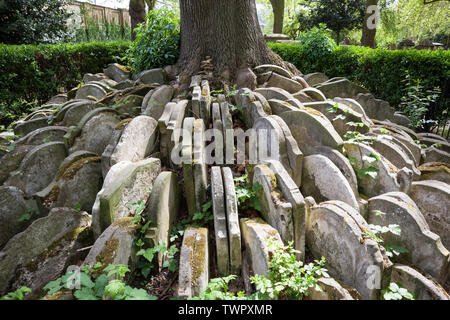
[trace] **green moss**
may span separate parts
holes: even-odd
[[[119,241],[116,237],[112,239],[105,242],[105,248],[97,255],[96,260],[98,262],[102,263],[101,267],[98,271],[100,272],[109,265],[113,263],[119,245]]]
[[[120,130],[128,123],[132,121],[132,118],[128,118],[126,119],[125,119],[121,121],[115,126],[114,130]]]
[[[57,201],[59,195],[60,189],[58,185],[55,185],[51,190],[49,194],[45,197],[43,201],[43,205],[48,208],[51,208],[53,204],[53,203]]]
[[[61,175],[61,176],[57,177],[57,180],[61,179],[65,180],[69,180],[73,178],[80,169],[84,166],[89,163],[96,162],[100,162],[101,158],[98,156],[94,156],[92,157],[87,157],[76,161],[69,166]]]
[[[205,271],[203,261],[204,263],[205,258],[207,242],[207,230],[208,229],[204,228],[197,229],[199,236],[200,234],[200,239],[196,239],[196,233],[185,237],[183,243],[186,246],[192,250],[190,257],[191,270],[192,274],[191,282],[191,286],[194,287],[198,278],[200,278]]]

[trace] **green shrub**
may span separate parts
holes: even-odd
[[[33,104],[45,103],[49,98],[58,93],[69,90],[77,85],[85,73],[95,73],[102,72],[103,68],[111,63],[120,61],[129,47],[129,42],[117,41],[115,42],[97,42],[74,44],[48,45],[8,45],[0,44],[0,93],[0,124],[7,126],[23,113],[27,112]]]
[[[301,49],[305,54],[313,59],[317,59],[317,60],[333,51],[337,46],[335,42],[330,35],[324,24],[320,24],[320,27],[315,27],[305,32],[301,33],[298,39],[300,42]]]
[[[141,71],[154,68],[162,67],[175,63],[179,54],[179,45],[180,37],[179,22],[175,15],[171,10],[150,10],[146,17],[146,20],[135,29],[136,33],[136,40],[132,42],[129,50],[127,56],[131,63],[132,68],[137,71]]]
[[[283,59],[292,63],[303,73],[322,72],[331,77],[345,77],[366,87],[375,97],[388,101],[392,106],[397,107],[401,102],[407,86],[403,81],[407,70],[412,79],[419,79],[424,90],[432,90],[437,87],[444,91],[444,84],[450,74],[450,52],[441,50],[436,51],[416,50],[387,50],[353,46],[339,47],[317,59],[304,51],[300,45],[294,44],[269,43],[269,47],[275,52],[279,54]]]

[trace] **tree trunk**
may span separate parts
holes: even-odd
[[[270,0],[272,6],[274,17],[273,33],[280,33],[280,35],[283,31],[284,14],[285,4],[285,0]]]
[[[145,5],[146,3],[149,9],[149,10],[153,10],[155,5],[156,0],[130,0],[129,5],[129,12],[131,20],[131,40],[135,40],[136,35],[134,31],[135,28],[141,23],[145,20],[146,11],[145,10]]]
[[[288,68],[297,75],[298,71],[291,65],[285,64],[282,59],[268,48],[264,38],[258,21],[255,0],[180,0],[181,34],[180,55],[177,66],[181,79],[186,79],[200,70],[200,64],[207,56],[211,57],[214,68],[214,75],[228,82],[235,80],[237,71],[243,68],[252,67],[263,64],[274,64]]]
[[[365,16],[363,24],[363,29],[361,41],[361,45],[364,46],[368,47],[375,48],[376,25],[375,24],[376,20],[374,20],[376,14],[377,13],[372,10],[367,10],[372,6],[377,6],[378,2],[378,0],[366,0],[366,9]]]

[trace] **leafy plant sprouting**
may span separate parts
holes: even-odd
[[[78,270],[68,272],[63,276],[47,284],[43,289],[50,296],[58,292],[63,289],[72,290],[74,297],[79,300],[154,300],[157,298],[150,295],[143,289],[132,288],[124,283],[123,278],[130,271],[127,265],[109,265],[100,272],[102,265],[99,261],[92,267],[88,265],[84,265]],[[78,281],[79,287],[74,288],[77,283]]]
[[[401,111],[411,120],[410,127],[415,128],[423,128],[425,123],[431,121],[424,118],[430,106],[430,103],[437,101],[441,93],[441,89],[438,87],[430,90],[426,90],[421,80],[412,78],[410,74],[407,70],[402,81],[403,91],[403,97],[401,98],[401,102],[399,106]]]
[[[266,298],[284,300],[297,299],[301,299],[308,294],[307,289],[312,288],[321,289],[317,282],[320,277],[329,277],[327,269],[323,268],[326,259],[323,256],[320,261],[316,260],[312,263],[305,265],[301,261],[297,261],[296,256],[297,250],[293,249],[293,243],[291,242],[286,246],[269,238],[268,241],[269,257],[273,251],[269,264],[268,276],[256,275],[251,278],[251,282],[255,284],[256,288],[259,292],[259,298]]]
[[[383,300],[404,300],[402,299],[410,300],[414,300],[414,295],[407,290],[407,289],[400,287],[400,285],[396,283],[392,282],[391,282],[388,287],[382,290],[381,293]]]
[[[33,291],[29,288],[24,286],[20,288],[13,292],[11,292],[7,294],[2,297],[0,297],[0,300],[23,300],[26,293],[30,293]]]
[[[240,177],[234,178],[236,195],[239,209],[246,210],[244,209],[252,208],[258,211],[261,211],[261,204],[259,199],[257,196],[257,192],[261,190],[262,186],[256,182],[251,187],[249,179],[247,174]]]
[[[369,224],[368,229],[364,230],[364,234],[363,237],[367,239],[372,239],[380,244],[384,242],[383,237],[382,239],[382,234],[385,234],[389,232],[395,235],[400,236],[401,232],[399,225],[395,224],[391,224],[387,226],[384,226]],[[383,245],[386,251],[386,255],[391,258],[398,256],[402,253],[407,253],[408,250],[402,246],[396,245]],[[385,214],[381,212],[376,213],[379,217]]]
[[[150,10],[147,15],[145,21],[136,28],[136,39],[131,43],[130,48],[127,53],[127,58],[129,59],[134,70],[139,71],[162,67],[176,63],[179,53],[179,45],[180,35],[179,22],[175,15],[172,11],[162,9],[160,10]]]
[[[188,298],[188,300],[246,300],[249,298],[245,296],[245,291],[241,291],[236,294],[228,291],[229,286],[228,285],[230,281],[235,279],[238,277],[235,275],[231,275],[226,277],[218,278],[211,279],[206,289],[201,292],[196,297]]]
[[[295,254],[297,251],[293,249],[293,243],[289,243],[286,247],[281,243],[275,241],[271,238],[267,238],[270,259],[268,276],[256,275],[250,278],[251,282],[256,285],[257,292],[247,297],[244,291],[239,291],[238,293],[228,292],[228,283],[236,278],[235,274],[227,277],[212,279],[205,290],[191,300],[253,300],[282,299],[301,299],[308,294],[307,290],[313,287],[320,291],[322,290],[317,283],[319,277],[329,277],[326,270],[323,266],[325,262],[324,257],[319,261],[305,265],[301,261],[297,261]]]
[[[39,215],[40,213],[38,209],[27,209],[24,214],[22,214],[20,218],[18,220],[19,222],[26,221],[30,220],[33,216]]]
[[[378,172],[378,168],[375,167],[370,165],[370,164],[378,162],[381,158],[376,154],[371,153],[369,156],[362,155],[363,166],[362,168],[358,168],[356,158],[349,158],[349,160],[351,164],[357,175],[357,177],[361,179],[368,176],[374,179],[377,177]],[[368,163],[370,166],[366,168],[364,167],[364,163]]]

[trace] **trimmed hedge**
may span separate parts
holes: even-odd
[[[388,101],[392,106],[396,106],[401,102],[401,98],[404,94],[404,85],[402,81],[405,77],[406,69],[412,78],[421,80],[423,86],[428,89],[438,86],[445,91],[445,84],[448,80],[450,75],[450,52],[442,50],[435,51],[417,50],[387,50],[353,46],[339,47],[318,59],[313,60],[302,52],[301,46],[297,44],[291,44],[269,43],[269,47],[287,61],[291,62],[304,74],[316,72],[321,72],[330,77],[345,77],[362,85],[366,88],[376,97]]]
[[[80,82],[84,74],[101,72],[107,64],[121,61],[130,46],[130,42],[121,41],[50,45],[0,45],[0,125],[7,125],[31,107],[26,102],[33,102],[36,98],[38,103],[43,103],[59,92],[70,89]],[[298,44],[269,43],[269,47],[287,61],[292,62],[302,73],[322,72],[331,77],[343,76],[364,86],[378,98],[384,99],[394,106],[399,104],[404,93],[403,81],[407,69],[412,78],[421,79],[425,88],[439,87],[444,90],[450,76],[450,51],[398,50],[388,50],[364,48],[352,46],[338,48],[327,54],[315,59],[308,57]]]
[[[43,103],[59,92],[71,89],[79,83],[85,73],[95,73],[102,72],[103,68],[110,63],[120,62],[121,57],[124,57],[130,43],[125,41],[112,41],[110,42],[97,42],[73,44],[47,45],[8,45],[0,44],[0,124],[7,125],[28,108],[27,102],[31,102],[37,99],[38,103]]]

